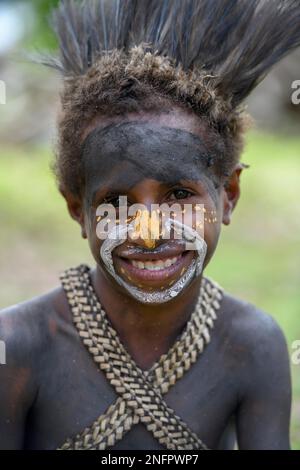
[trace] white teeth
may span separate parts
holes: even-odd
[[[130,260],[131,264],[135,267],[141,269],[152,270],[150,271],[160,270],[168,267],[174,264],[178,259],[178,257],[175,257],[164,260],[158,260],[148,261],[144,262],[135,260]]]

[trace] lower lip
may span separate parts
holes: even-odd
[[[173,265],[159,270],[153,270],[141,269],[134,266],[128,261],[123,258],[118,257],[119,267],[124,269],[125,273],[120,272],[126,277],[126,273],[129,281],[146,282],[153,282],[170,281],[174,277],[180,273],[185,268],[185,272],[187,268],[190,264],[192,260],[193,256],[193,251],[184,252]]]

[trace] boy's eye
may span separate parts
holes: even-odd
[[[103,201],[104,204],[110,204],[114,206],[115,207],[119,207],[119,196],[113,196],[111,197],[106,197]]]
[[[175,199],[185,199],[193,195],[192,194],[190,191],[183,189],[176,189],[174,190],[173,190],[171,195],[171,199],[173,199],[173,194],[175,197]]]

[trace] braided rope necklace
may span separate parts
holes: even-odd
[[[68,300],[73,316],[74,323],[84,344],[91,354],[95,362],[115,389],[119,397],[93,424],[80,433],[66,441],[58,450],[85,449],[96,449],[103,450],[111,447],[125,435],[135,424],[142,422],[164,448],[171,450],[199,450],[208,448],[199,438],[162,398],[167,393],[170,387],[188,371],[210,340],[210,331],[213,327],[223,294],[222,288],[213,281],[203,277],[196,306],[183,332],[173,346],[154,363],[150,369],[145,371],[138,367],[124,347],[99,301],[92,285],[89,266],[82,265],[65,271],[59,276]]]

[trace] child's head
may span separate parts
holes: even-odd
[[[240,157],[243,146],[243,134],[250,119],[242,108],[242,102],[275,62],[300,42],[299,9],[293,1],[279,2],[215,0],[178,1],[140,0],[100,0],[81,3],[64,2],[56,14],[56,28],[60,39],[61,59],[53,64],[63,72],[62,108],[58,126],[59,138],[55,168],[61,192],[65,197],[72,216],[81,224],[83,236],[88,238],[92,252],[98,264],[105,270],[100,254],[101,242],[96,234],[97,208],[102,202],[116,204],[118,196],[127,196],[129,205],[139,203],[150,209],[151,204],[182,204],[204,205],[204,236],[207,246],[206,265],[216,248],[222,222],[227,225],[239,196]],[[145,291],[164,290],[182,277],[195,256],[193,252],[183,251],[182,243],[158,239],[149,256],[149,247],[143,238],[125,241],[114,249],[112,254],[115,271],[129,283]],[[162,260],[168,265],[160,265]]]
[[[96,209],[104,202],[118,207],[120,196],[127,196],[128,205],[142,204],[151,211],[151,205],[174,204],[199,206],[204,204],[205,214],[203,231],[207,249],[205,264],[209,261],[216,247],[222,223],[228,224],[239,195],[239,175],[242,168],[239,159],[242,138],[241,127],[242,117],[234,132],[225,131],[223,136],[211,126],[208,118],[197,115],[194,110],[159,91],[154,92],[150,83],[141,85],[131,78],[120,92],[118,87],[105,95],[107,111],[102,110],[96,99],[86,109],[96,108],[95,114],[85,124],[79,116],[85,116],[84,107],[80,113],[69,113],[73,118],[73,125],[81,128],[79,139],[68,145],[72,134],[70,118],[65,123],[66,115],[61,122],[61,138],[57,164],[57,171],[61,189],[68,203],[71,214],[80,222],[84,236],[88,238],[91,250],[98,264],[105,268],[99,252],[102,243],[96,235],[97,219]],[[149,248],[142,238],[134,240],[128,240],[113,250],[114,267],[117,274],[129,284],[142,290],[149,293],[162,288],[162,295],[157,298],[167,300],[167,289],[176,289],[176,281],[182,280],[195,256],[195,252],[186,249],[182,242],[169,242],[165,239],[156,240],[155,247],[163,250],[147,255],[134,252],[133,247]],[[168,268],[169,273],[145,269],[145,263],[141,274],[129,271],[125,259],[132,256],[136,265],[151,259],[153,269],[158,262],[153,260],[162,259],[167,263],[177,261]],[[185,259],[176,266],[180,256]],[[103,99],[103,91],[96,96]],[[74,101],[79,103],[74,92]]]
[[[243,142],[243,132],[249,118],[243,110],[232,106],[229,99],[225,99],[218,93],[214,78],[205,72],[193,75],[175,67],[170,60],[147,51],[145,44],[131,49],[128,53],[115,50],[100,57],[93,66],[89,68],[84,76],[71,76],[65,82],[61,97],[62,103],[62,110],[59,121],[59,144],[56,171],[61,186],[66,187],[75,193],[80,193],[84,185],[84,176],[81,170],[82,154],[82,144],[91,131],[96,127],[126,121],[130,115],[138,120],[147,118],[147,114],[156,121],[158,116],[168,114],[168,121],[170,126],[174,115],[181,116],[181,125],[191,132],[200,132],[210,155],[207,164],[214,168],[214,172],[224,181],[229,176],[239,159]]]

